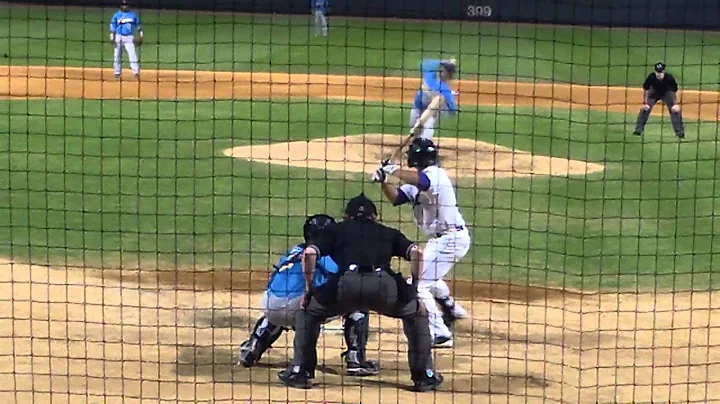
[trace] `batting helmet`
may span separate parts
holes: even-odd
[[[329,215],[323,214],[317,214],[308,217],[303,227],[303,235],[306,243],[308,243],[312,240],[315,240],[322,232],[326,228],[331,224],[335,223],[335,219]]]
[[[412,167],[423,168],[437,164],[438,154],[437,148],[431,140],[419,137],[411,142],[408,152],[408,166]]]

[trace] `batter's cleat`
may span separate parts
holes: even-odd
[[[290,387],[301,389],[308,389],[312,388],[311,378],[309,372],[305,371],[299,369],[299,366],[295,366],[295,367],[282,371],[278,374],[279,379],[286,385]]]
[[[635,131],[634,133],[633,131],[633,135],[637,136],[641,136],[643,134],[640,132]]]
[[[446,298],[437,298],[435,299],[441,308],[443,315],[442,317],[443,321],[447,327],[451,327],[453,323],[459,319],[464,319],[468,317],[468,313],[458,304],[454,302],[452,298],[448,297]]]
[[[119,74],[115,74],[114,76],[116,80],[120,80],[121,79],[121,75]]]
[[[439,373],[428,370],[423,378],[417,380],[413,380],[413,390],[417,392],[425,392],[437,390],[444,381],[444,377]]]
[[[453,341],[452,337],[436,336],[434,339],[432,346],[434,348],[452,348],[454,344],[453,345]]]

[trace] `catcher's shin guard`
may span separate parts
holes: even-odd
[[[345,359],[348,374],[356,376],[360,376],[375,375],[379,373],[379,368],[377,364],[366,359],[366,348],[369,331],[369,313],[365,312],[353,312],[355,313],[343,316],[343,324],[345,341],[348,347],[348,351],[344,352],[342,355]]]
[[[251,367],[260,360],[265,351],[271,347],[274,342],[278,339],[285,328],[271,324],[263,315],[257,322],[250,336],[250,339],[244,342],[240,346],[240,350],[238,363],[246,367]]]

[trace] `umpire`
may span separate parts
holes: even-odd
[[[327,318],[356,310],[367,309],[390,317],[402,319],[404,332],[408,343],[408,362],[415,391],[434,391],[443,381],[442,375],[434,371],[428,322],[427,311],[417,298],[417,284],[420,272],[422,249],[399,231],[377,223],[377,208],[363,193],[349,201],[346,207],[343,221],[329,226],[305,249],[303,261],[306,285],[303,307],[298,313],[295,320],[294,356],[289,368],[279,374],[280,381],[294,388],[310,388],[317,361],[316,347],[321,325]],[[339,271],[323,285],[315,290],[311,290],[311,275],[318,257],[329,255],[338,265]],[[391,257],[399,257],[411,261],[412,284],[390,268]]]
[[[644,94],[644,104],[638,116],[635,130],[633,134],[639,136],[643,133],[651,111],[655,104],[661,99],[669,111],[674,132],[679,139],[683,139],[685,137],[683,124],[680,107],[677,103],[678,99],[677,95],[678,87],[676,80],[671,74],[665,72],[666,66],[663,62],[659,62],[655,64],[654,72],[650,73],[643,84]]]

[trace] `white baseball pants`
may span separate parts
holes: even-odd
[[[460,231],[451,231],[444,234],[440,237],[430,239],[424,248],[422,273],[418,285],[418,296],[422,301],[427,309],[429,316],[429,325],[431,337],[451,337],[451,333],[442,318],[442,311],[438,308],[435,298],[445,298],[450,296],[450,290],[443,278],[450,272],[456,262],[463,258],[470,249],[471,243],[468,228]]]
[[[114,64],[114,75],[121,75],[122,65],[122,52],[123,46],[127,52],[130,64],[132,70],[135,75],[139,75],[139,65],[134,42],[134,37],[131,35],[115,35]]]
[[[315,11],[314,15],[315,19],[315,36],[328,36],[328,25],[326,15],[321,11]]]
[[[434,130],[436,123],[436,117],[430,117],[426,122],[419,136],[426,139],[432,140],[434,134]],[[409,123],[411,128],[413,127],[422,114],[421,110],[413,108],[410,114],[410,119]]]
[[[296,314],[301,310],[302,296],[291,298],[275,296],[266,291],[263,296],[261,305],[267,320],[270,324],[290,329],[294,328]],[[325,323],[329,323],[341,317],[336,316],[327,319]]]

